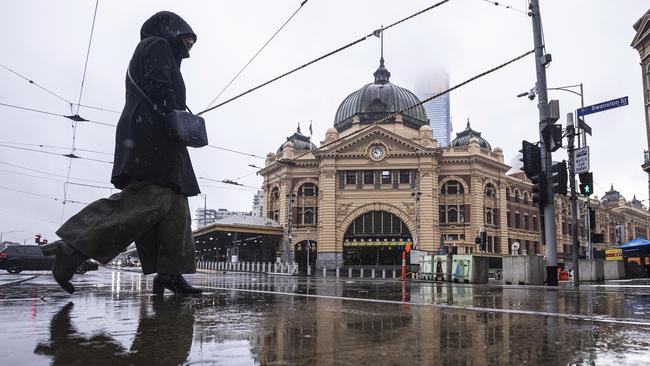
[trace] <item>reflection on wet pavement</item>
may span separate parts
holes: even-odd
[[[244,274],[199,274],[191,277],[193,282],[212,290],[201,297],[178,297],[170,295],[160,298],[150,295],[152,277],[134,273],[102,269],[79,278],[80,289],[74,297],[61,293],[46,274],[14,286],[0,287],[0,345],[0,364],[109,365],[169,365],[192,364],[241,365],[262,364],[390,365],[415,364],[481,365],[496,364],[645,364],[650,356],[650,285],[638,281],[634,287],[614,286],[584,286],[579,292],[569,287],[550,291],[544,288],[459,285],[360,280],[282,277]]]

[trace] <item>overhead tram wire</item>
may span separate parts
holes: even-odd
[[[89,203],[79,201],[71,200],[63,200],[59,198],[40,194],[8,187],[2,186],[0,186],[0,189],[3,189],[9,191],[17,192],[25,194],[34,196],[53,200],[64,204],[69,203],[79,204],[83,204],[87,205]]]
[[[51,178],[34,175],[20,172],[11,171],[11,170],[0,169],[0,172],[8,173],[11,174],[24,176],[33,178],[46,180],[59,183],[65,183],[65,181],[55,179]],[[69,184],[74,185],[92,188],[96,188],[112,190],[116,188],[110,187],[81,183],[73,182],[69,182]]]
[[[217,95],[208,105],[206,108],[210,108],[215,101],[225,92],[228,88],[242,73],[252,62],[277,35],[295,16],[309,0],[303,0],[300,4],[299,8],[295,10],[291,16],[282,24],[280,28],[275,31],[275,32],[250,59],[237,73],[228,83]]]
[[[38,147],[56,149],[69,149],[69,147],[58,146],[41,144],[34,144],[18,142],[0,141],[0,144],[4,144],[24,146]],[[266,158],[258,155],[246,152],[236,150],[219,146],[213,145],[206,145],[209,147],[216,149],[233,153],[265,160]],[[107,155],[110,156],[114,156],[114,154],[106,152],[89,149],[76,148],[77,151],[82,151],[97,154]]]
[[[51,90],[46,88],[35,81],[31,79],[26,76],[19,73],[3,64],[0,64],[0,66],[6,70],[14,74],[22,79],[46,92],[59,99],[67,104],[71,106],[78,106],[86,108],[114,113],[118,114],[122,112],[116,110],[94,106],[83,104],[76,104]]]
[[[84,122],[106,126],[115,128],[117,126],[112,124],[108,123],[91,120],[88,120],[78,115],[66,115],[32,108],[10,104],[0,102],[0,106],[4,106],[6,107],[29,111],[33,112],[61,117],[63,117],[76,122]]]
[[[72,102],[58,94],[46,88],[32,80],[6,66],[2,64],[0,64],[0,68],[1,67],[14,74],[31,84],[34,85],[42,90],[63,101],[70,105],[74,104]]]
[[[69,149],[69,147],[50,145],[30,143],[15,142],[9,141],[0,141],[0,144],[5,144],[22,146],[37,147],[54,149],[65,150]],[[112,156],[115,154],[106,152],[89,149],[76,148],[78,151],[82,151],[97,154]]]
[[[94,31],[96,18],[98,7],[99,0],[96,0],[96,3],[93,16],[91,28],[88,45],[86,54],[84,67],[82,79],[81,83],[79,96],[77,104],[77,115],[79,112],[79,108],[81,103],[83,92],[87,69],[92,42]]]
[[[206,109],[198,113],[197,115],[201,115],[220,107],[244,96],[263,87],[283,78],[300,70],[353,46],[360,43],[377,34],[377,32],[382,30],[378,29],[367,35],[361,37],[347,44],[327,53],[293,69],[271,79],[265,82],[247,90],[235,96],[212,107]],[[397,21],[383,28],[383,30],[386,30],[415,17],[438,7],[452,0],[443,0]]]
[[[7,162],[3,161],[0,161],[0,164],[9,166],[41,174],[47,175],[64,178],[67,176],[59,174],[58,174],[45,171],[31,168],[28,168],[20,165]],[[81,181],[89,182],[93,183],[106,184],[106,181],[101,181],[82,178],[72,177],[70,179]]]
[[[113,162],[79,156],[75,154],[64,154],[53,152],[34,149],[27,148],[23,147],[13,146],[2,144],[0,144],[0,148],[1,147],[16,149],[26,151],[36,152],[45,154],[62,156],[71,159],[77,159],[105,163],[109,164],[113,164]]]
[[[399,114],[403,114],[405,112],[422,105],[430,101],[468,84],[478,79],[494,72],[522,59],[527,56],[534,53],[534,50],[530,50],[510,60],[476,75],[456,85],[421,101],[399,111],[390,114],[378,120],[371,122],[365,126],[342,137],[319,147],[315,150],[320,150],[328,146],[330,146],[341,141],[341,139],[346,138],[360,133],[372,127],[395,117]],[[298,159],[316,151],[314,150],[310,150],[293,158],[293,160]]]
[[[487,0],[482,0],[484,1],[492,4],[496,6],[500,7],[521,13],[525,15],[529,15],[528,14],[527,12],[511,6],[509,5],[505,5],[497,1]]]
[[[89,58],[92,43],[99,0],[96,0],[88,44],[81,83],[78,101],[77,104],[77,110],[74,117],[79,117],[79,111],[83,93]],[[67,199],[68,188],[73,159],[69,159],[67,173],[66,180],[63,184],[63,192],[64,200],[61,215],[62,220],[65,212],[65,203]],[[71,143],[70,156],[74,156],[76,149],[76,136],[78,119],[70,118],[73,122],[72,140]]]
[[[220,150],[225,151],[226,151],[242,155],[253,157],[260,159],[266,160],[266,158],[261,156],[250,153],[243,152],[227,148],[217,146],[213,145],[206,145],[209,147]]]

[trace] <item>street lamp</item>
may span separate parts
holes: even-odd
[[[207,226],[206,213],[207,215],[207,195],[202,193],[197,194],[202,197],[203,197],[204,201],[203,220],[203,227]]]
[[[0,232],[0,243],[4,242],[3,241],[3,239],[2,239],[4,234],[14,233],[25,232],[24,230],[10,230],[12,231],[8,231]]]

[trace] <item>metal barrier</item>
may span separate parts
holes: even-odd
[[[211,261],[197,260],[197,269],[201,270],[220,271],[248,272],[257,273],[265,273],[269,272],[273,273],[292,274],[298,274],[298,264],[295,262],[282,263],[258,262],[223,262]]]

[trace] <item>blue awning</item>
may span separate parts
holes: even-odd
[[[628,250],[646,248],[650,248],[650,241],[646,240],[647,239],[636,238],[625,243],[620,246],[621,249]]]

